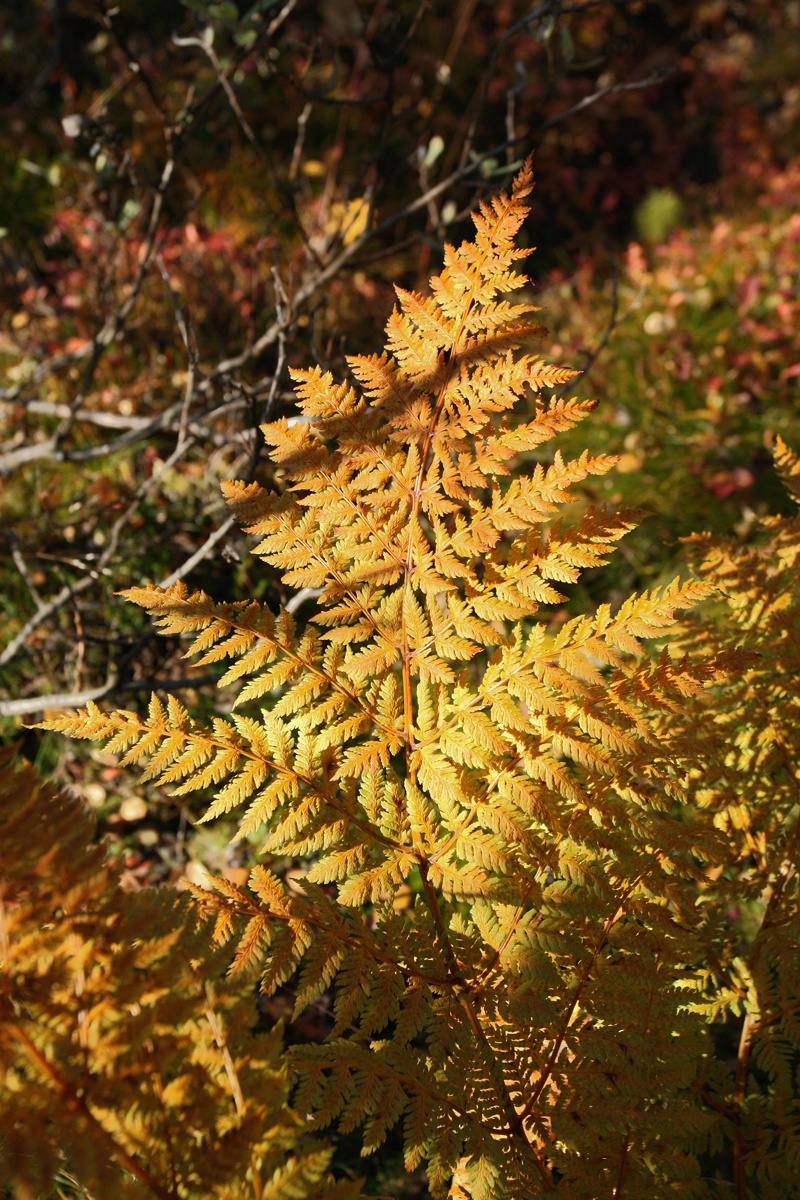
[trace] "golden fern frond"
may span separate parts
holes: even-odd
[[[665,1196],[674,1146],[687,1144],[684,1113],[693,1103],[688,1066],[701,1016],[685,1013],[677,986],[698,954],[697,914],[675,896],[676,877],[699,884],[708,863],[719,860],[721,832],[687,782],[698,733],[668,719],[719,675],[709,662],[645,654],[645,644],[675,631],[676,613],[708,596],[708,583],[675,583],[559,625],[550,612],[585,570],[600,566],[633,523],[632,513],[568,509],[615,460],[587,452],[568,462],[547,443],[583,419],[592,404],[550,394],[573,373],[547,365],[531,346],[542,334],[531,304],[510,299],[526,285],[516,266],[526,253],[515,244],[533,183],[528,162],[505,193],[480,208],[474,241],[445,249],[444,267],[426,296],[399,289],[383,353],[348,359],[352,380],[339,383],[318,368],[294,372],[301,419],[262,427],[283,491],[232,481],[223,489],[235,517],[257,539],[254,550],[293,587],[319,589],[316,610],[304,627],[253,602],[220,605],[183,587],[134,589],[129,593],[169,634],[189,634],[200,664],[226,663],[225,685],[243,681],[236,713],[201,727],[176,701],[153,701],[148,716],[88,710],[47,723],[67,733],[101,739],[177,790],[216,789],[205,819],[236,810],[242,836],[260,831],[276,872],[255,868],[249,894],[219,890],[204,901],[221,937],[237,937],[236,967],[261,967],[263,988],[295,987],[298,1010],[332,992],[335,1040],[291,1051],[301,1082],[299,1103],[319,1125],[363,1126],[369,1152],[402,1120],[409,1164],[428,1160],[432,1194],[533,1196],[561,1185],[577,1197],[588,1180],[610,1179],[621,1162],[649,1194]],[[582,1085],[601,1104],[604,1055],[617,1063],[621,1090],[638,1098],[621,1122],[576,1133],[573,1100]],[[632,987],[625,1031],[608,1014],[610,984],[640,958],[659,964],[645,989]],[[308,859],[290,897],[278,876],[283,855]]]
[[[350,1185],[338,1193],[328,1169],[330,1150],[322,1145],[312,1152],[302,1146],[300,1124],[287,1105],[288,1083],[279,1062],[280,1038],[254,1031],[256,1012],[248,989],[225,979],[226,954],[208,950],[208,929],[187,897],[163,890],[121,891],[118,869],[105,861],[105,847],[93,843],[92,823],[78,804],[40,782],[30,767],[13,768],[6,753],[0,763],[0,1091],[0,1177],[13,1196],[47,1195],[63,1167],[92,1195],[122,1197],[255,1199],[291,1177],[293,1197],[359,1195]],[[262,1189],[252,1174],[256,1161],[265,1183]],[[197,1130],[197,1136],[181,1136],[181,1129]],[[44,830],[51,837],[42,853]]]
[[[775,466],[783,481],[786,488],[795,500],[800,500],[800,455],[790,449],[778,434],[775,439],[774,458]]]
[[[800,1043],[800,1024],[797,1017],[800,992],[798,893],[800,868],[800,551],[800,517],[759,518],[745,542],[703,536],[689,539],[698,570],[719,592],[714,622],[687,621],[679,646],[696,662],[719,661],[722,668],[715,683],[713,711],[697,695],[675,710],[668,723],[685,738],[690,728],[712,720],[722,734],[716,754],[708,753],[706,769],[690,775],[690,789],[697,806],[711,813],[721,841],[720,871],[703,885],[705,962],[714,966],[684,980],[694,1010],[721,1025],[738,1025],[734,1068],[718,1068],[706,1085],[708,1145],[719,1145],[733,1158],[738,1176],[766,1195],[791,1194],[800,1158],[796,1140],[785,1135],[800,1122],[796,1075]],[[780,439],[776,439],[775,464],[789,492],[799,497],[800,459]],[[753,914],[744,926],[732,926],[728,915],[734,903]]]

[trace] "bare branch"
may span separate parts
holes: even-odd
[[[42,608],[44,603],[32,579],[26,562],[22,554],[15,534],[12,531],[8,534],[11,542],[11,552],[13,560],[28,589],[29,592],[38,610]]]
[[[159,583],[159,587],[166,589],[188,574],[211,553],[213,549],[225,536],[235,523],[233,517],[228,517],[184,563]]]
[[[4,666],[13,659],[18,651],[25,643],[30,635],[46,620],[63,606],[71,597],[88,589],[97,577],[97,573],[93,570],[82,579],[72,584],[66,585],[53,597],[42,605],[8,644],[0,654],[0,666]]]
[[[12,717],[27,716],[57,708],[78,708],[106,697],[132,691],[159,691],[172,692],[203,687],[217,684],[224,673],[214,673],[176,678],[130,680],[123,682],[118,681],[116,672],[112,672],[104,685],[87,690],[33,696],[11,701],[0,701],[0,717]]]
[[[112,691],[116,683],[116,675],[112,674],[104,685],[94,688],[67,693],[57,693],[0,702],[0,717],[16,717],[29,715],[53,708],[77,708],[102,698]]]
[[[673,75],[675,70],[671,68],[661,72],[653,72],[641,79],[619,84],[608,85],[585,97],[580,101],[552,117],[539,126],[540,133],[547,130],[593,105],[608,96],[620,93],[638,91],[661,84]]]

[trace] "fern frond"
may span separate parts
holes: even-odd
[[[299,1105],[315,1126],[363,1127],[367,1153],[402,1121],[409,1165],[427,1159],[432,1195],[533,1197],[558,1187],[577,1198],[612,1195],[621,1155],[641,1195],[667,1196],[675,1158],[691,1140],[686,1113],[697,1109],[692,1073],[703,1018],[686,1010],[679,983],[703,954],[704,871],[725,856],[725,836],[742,843],[724,774],[697,784],[701,724],[680,724],[690,701],[724,678],[721,656],[648,654],[648,645],[679,631],[676,614],[731,584],[740,566],[719,557],[711,582],[676,582],[559,624],[551,615],[583,573],[601,566],[634,522],[633,513],[589,509],[586,485],[614,467],[614,458],[584,453],[569,461],[550,443],[591,411],[592,403],[548,394],[575,373],[546,363],[534,344],[543,336],[516,267],[527,252],[515,245],[533,180],[528,162],[510,187],[475,213],[475,240],[445,249],[444,266],[425,295],[399,289],[383,353],[348,359],[352,380],[341,384],[317,367],[293,372],[301,420],[271,422],[262,431],[285,488],[280,494],[240,481],[224,485],[230,509],[256,541],[253,553],[279,571],[288,586],[320,589],[315,610],[305,626],[253,602],[220,605],[181,586],[129,592],[169,634],[192,636],[189,652],[202,664],[226,663],[223,685],[242,684],[233,718],[197,725],[177,702],[153,702],[148,716],[88,709],[48,724],[76,736],[104,739],[153,778],[183,791],[215,789],[204,819],[235,812],[243,837],[260,830],[266,865],[254,868],[249,893],[218,890],[203,901],[221,938],[235,939],[236,968],[260,970],[262,989],[295,988],[296,1010],[329,999],[336,1020],[332,1041],[294,1050]],[[741,752],[758,771],[776,771],[786,729],[774,694],[767,733],[742,732]],[[279,876],[289,856],[307,860],[290,893]],[[603,1120],[577,1121],[575,1097],[586,1095]],[[775,601],[769,635],[790,638],[784,612]],[[786,589],[792,555],[782,542]],[[675,882],[686,880],[693,899],[682,899]],[[777,1070],[778,1046],[764,1053]]]
[[[689,784],[697,806],[711,813],[722,845],[716,852],[723,870],[704,884],[706,961],[715,964],[714,974],[698,971],[693,984],[701,996],[690,1006],[713,1022],[738,1024],[738,1051],[734,1070],[718,1068],[706,1091],[713,1132],[708,1135],[734,1159],[739,1177],[769,1195],[791,1190],[798,1154],[784,1134],[800,1122],[795,1069],[800,1050],[797,881],[800,870],[800,688],[800,517],[760,518],[747,542],[716,539],[708,535],[689,540],[700,574],[718,589],[717,620],[703,624],[688,620],[679,645],[694,663],[718,663],[712,720],[723,736],[705,772],[693,771]],[[689,696],[667,721],[669,729],[686,740],[693,725],[712,719],[700,693]],[[776,438],[775,464],[793,498],[798,497],[798,456]],[[747,905],[754,918],[746,929],[732,929],[727,914],[732,903]]]
[[[3,1010],[0,1022],[0,1175],[15,1195],[49,1194],[63,1166],[92,1195],[215,1198],[252,1195],[252,1165],[258,1161],[266,1183],[261,1196],[280,1181],[297,1200],[338,1192],[329,1170],[331,1150],[302,1146],[300,1123],[287,1106],[288,1085],[279,1061],[279,1038],[253,1032],[256,1015],[248,989],[225,979],[227,954],[208,950],[208,928],[192,901],[163,890],[121,891],[118,869],[105,861],[105,848],[93,842],[93,829],[79,805],[42,784],[28,766],[15,771],[5,754],[0,766],[0,839],[3,847],[0,895]],[[47,828],[53,840],[42,855],[42,833]],[[184,1129],[202,1131],[201,1136],[181,1137]],[[359,1189],[339,1193],[355,1198]]]

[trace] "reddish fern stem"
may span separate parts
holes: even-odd
[[[746,1184],[746,1150],[742,1126],[742,1106],[745,1099],[750,1052],[752,1047],[753,1029],[752,1015],[748,1012],[744,1017],[737,1056],[733,1101],[732,1119],[734,1130],[734,1186],[737,1200],[746,1200],[747,1191]]]
[[[623,1184],[627,1173],[629,1152],[630,1148],[630,1135],[627,1133],[623,1142],[617,1178],[613,1194],[612,1200],[617,1200],[621,1197]]]
[[[562,1047],[575,1010],[587,985],[595,963],[605,943],[608,933],[618,918],[624,905],[643,877],[646,872],[641,872],[634,881],[630,884],[605,922],[590,959],[583,971],[566,1012],[562,1027],[554,1043],[541,1077],[520,1115],[522,1121],[526,1120],[531,1114],[549,1080]]]
[[[113,1137],[94,1115],[84,1097],[77,1094],[71,1085],[47,1059],[23,1029],[17,1023],[11,1023],[8,1027],[14,1033],[32,1062],[55,1086],[71,1111],[79,1111],[91,1125],[97,1137],[115,1161],[131,1174],[159,1200],[176,1200],[178,1193],[173,1187],[166,1188],[122,1146]]]

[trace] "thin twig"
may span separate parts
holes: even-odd
[[[163,589],[168,588],[191,572],[200,562],[207,557],[217,543],[222,540],[235,523],[234,517],[228,517],[217,529],[213,531],[201,546],[182,564],[160,582],[158,586]]]
[[[4,666],[13,659],[17,652],[25,643],[30,634],[44,621],[60,609],[71,597],[88,589],[98,575],[94,569],[85,578],[74,583],[62,587],[58,593],[43,605],[26,623],[0,654],[0,666]]]
[[[104,570],[115,552],[123,529],[137,510],[142,499],[155,485],[161,476],[183,456],[193,443],[191,437],[169,457],[156,472],[141,484],[128,508],[117,520],[111,530],[105,547],[95,564],[87,569],[88,573],[82,580],[66,585],[49,601],[44,604],[29,620],[0,654],[0,666],[6,665],[15,655],[33,631],[45,620],[59,609],[72,597],[88,589]]]
[[[599,89],[568,108],[556,114],[538,127],[539,132],[544,132],[574,115],[597,103],[606,97],[615,94],[642,90],[663,83],[675,73],[675,68],[670,68],[660,72],[654,72],[641,79],[619,84],[613,84]]]
[[[32,579],[26,562],[20,550],[18,540],[12,530],[8,534],[11,544],[11,550],[12,558],[19,572],[23,579],[36,606],[37,610],[41,609],[44,603],[38,590]]]

